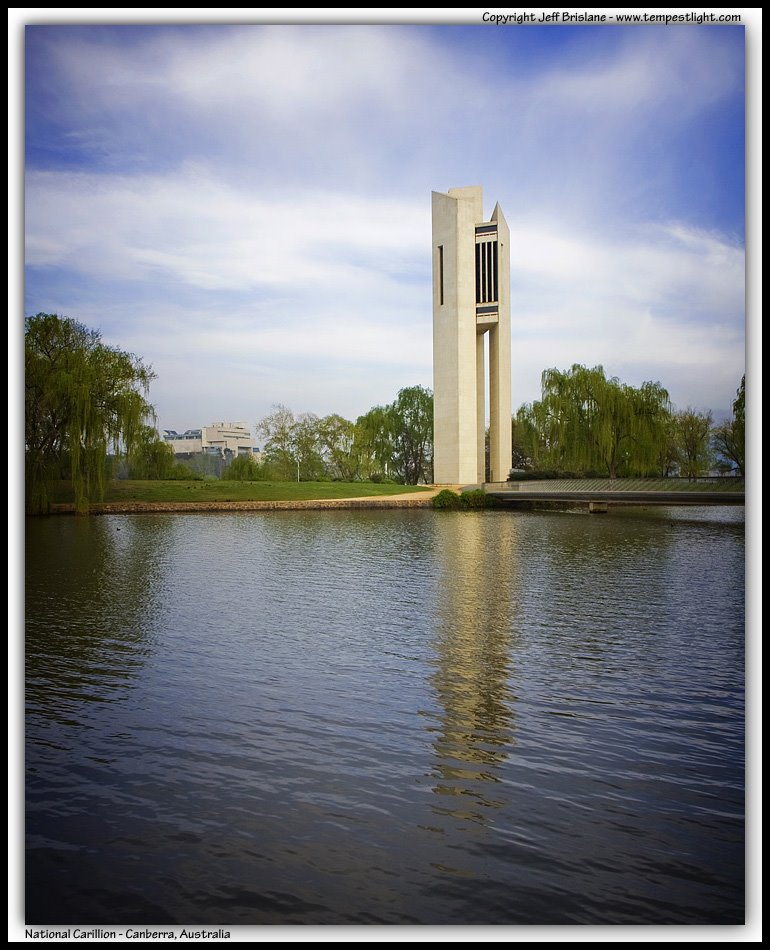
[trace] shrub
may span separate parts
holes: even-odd
[[[460,496],[455,492],[449,489],[442,489],[433,499],[432,505],[434,509],[443,510],[458,510],[461,506]]]
[[[494,498],[481,489],[464,491],[459,497],[461,507],[467,509],[485,509],[493,506],[495,502]]]
[[[204,479],[204,476],[198,472],[193,471],[189,468],[181,463],[175,463],[167,477],[170,480],[192,480],[199,481]]]

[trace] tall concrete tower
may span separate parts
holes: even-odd
[[[447,194],[432,192],[434,415],[434,482],[438,484],[472,484],[485,482],[485,433],[486,411],[485,335],[489,334],[489,408],[491,481],[506,481],[511,467],[512,434],[509,228],[498,204],[488,222],[483,221],[482,187],[451,188]]]

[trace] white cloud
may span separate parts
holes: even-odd
[[[527,385],[532,387],[543,369],[550,367],[566,368],[573,363],[604,366],[607,373],[637,384],[653,378],[668,388],[676,404],[709,405],[716,397],[718,406],[728,405],[744,366],[744,251],[717,234],[693,230],[681,225],[638,227],[623,243],[556,229],[536,222],[520,223],[512,232],[512,287],[514,339],[514,366],[519,358]],[[537,396],[527,395],[519,401],[529,401]]]
[[[362,293],[372,280],[386,281],[414,269],[414,259],[429,240],[425,217],[412,203],[311,192],[276,198],[233,187],[198,169],[189,169],[182,174],[163,176],[111,176],[73,173],[31,172],[27,179],[27,264],[68,267],[87,275],[143,281],[163,276],[193,287],[236,291],[282,287],[285,293],[302,293],[303,284],[347,287],[351,293]],[[365,263],[370,272],[365,275],[360,263]]]
[[[93,33],[46,34],[56,89],[44,101],[85,164],[80,172],[28,170],[26,209],[31,308],[69,313],[155,364],[163,399],[182,401],[191,388],[237,401],[249,379],[268,399],[319,412],[335,394],[342,402],[327,409],[354,416],[413,382],[430,385],[430,190],[482,183],[490,200],[499,200],[512,228],[514,406],[538,397],[540,371],[547,367],[597,363],[632,382],[659,378],[677,401],[729,403],[743,368],[743,250],[721,234],[712,206],[686,194],[693,156],[710,154],[681,146],[691,120],[740,92],[739,46],[708,30],[576,32],[559,56],[516,57],[527,31],[511,33],[511,54],[454,46],[439,31],[372,27],[197,28],[150,31],[129,43],[95,43]],[[287,398],[292,378],[299,398]]]
[[[235,188],[199,167],[178,176],[101,176],[31,173],[28,204],[29,264],[78,269],[84,276],[123,281],[122,288],[160,287],[151,301],[95,312],[105,332],[121,335],[128,349],[184,357],[202,373],[211,362],[282,366],[286,374],[306,373],[314,360],[322,366],[396,367],[430,385],[430,333],[429,216],[427,206],[317,192],[293,195],[291,202]],[[540,371],[548,367],[601,363],[610,374],[657,379],[669,387],[689,368],[706,368],[710,382],[715,378],[713,367],[724,367],[725,400],[736,387],[743,347],[743,252],[723,237],[678,224],[633,227],[624,242],[569,230],[535,218],[517,221],[511,232],[515,377],[530,389],[514,388],[514,404],[536,398]],[[704,403],[704,397],[688,391],[679,398]],[[49,232],[50,220],[59,222],[54,239]]]
[[[681,123],[688,115],[742,89],[742,73],[736,69],[735,52],[723,44],[713,32],[669,29],[627,32],[621,36],[613,51],[591,61],[576,61],[567,55],[564,62],[548,70],[533,86],[534,106],[539,107],[547,103],[566,112],[572,112],[583,118],[593,114],[638,124],[640,111],[663,112],[671,122]]]
[[[579,290],[578,298],[603,299],[605,307],[611,307],[614,300],[623,300],[626,307],[632,302],[642,308],[662,306],[668,312],[677,307],[676,318],[684,321],[695,313],[700,318],[734,320],[743,316],[744,250],[720,235],[686,227],[682,224],[637,226],[622,240],[556,229],[554,225],[520,220],[512,230],[513,269],[525,281],[539,280],[558,281]]]
[[[554,207],[563,215],[610,214],[622,188],[623,204],[645,202],[656,188],[672,189],[668,166],[682,155],[678,138],[691,119],[740,92],[741,71],[735,47],[727,47],[707,30],[584,31],[559,56],[523,57],[486,54],[482,46],[452,47],[440,31],[390,26],[267,26],[202,28],[149,31],[141,42],[100,44],[90,34],[49,38],[51,63],[57,70],[56,115],[76,137],[83,153],[109,167],[154,168],[160,163],[176,170],[189,159],[215,164],[250,187],[285,195],[314,188],[364,193],[418,191],[483,181],[511,208]],[[609,44],[599,38],[611,32],[619,41]],[[676,148],[660,148],[673,137]]]

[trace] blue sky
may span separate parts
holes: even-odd
[[[468,23],[315,24],[85,24],[27,16],[25,38],[25,314],[56,311],[101,331],[104,341],[140,355],[158,373],[150,393],[161,429],[196,427],[218,421],[256,422],[280,402],[299,412],[356,416],[393,399],[404,385],[432,386],[430,193],[482,184],[487,217],[498,200],[511,228],[513,410],[539,397],[543,369],[598,364],[625,382],[661,381],[676,406],[728,412],[745,366],[744,74],[746,34],[742,26],[488,26],[473,10]]]

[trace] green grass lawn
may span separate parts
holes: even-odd
[[[104,498],[104,502],[176,502],[261,501],[286,501],[381,496],[426,491],[425,486],[409,486],[394,484],[378,484],[366,482],[345,483],[341,482],[242,482],[218,480],[116,480],[109,483]],[[72,503],[74,498],[71,486],[68,482],[56,482],[50,486],[50,496],[53,503]]]

